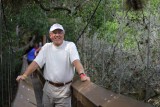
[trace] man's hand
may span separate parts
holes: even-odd
[[[84,72],[84,69],[80,61],[81,60],[76,59],[78,60],[73,61],[73,65],[75,66],[76,70],[78,73],[80,77],[81,81],[90,81],[90,78],[87,76],[86,75]]]
[[[23,80],[24,80],[28,77],[24,74],[23,75],[19,75],[16,79],[16,81],[20,82],[18,81]]]
[[[81,81],[84,81],[82,82],[86,81],[90,81],[90,77],[86,76],[86,74],[80,74],[80,77]]]
[[[39,67],[37,63],[34,61],[27,67],[27,68],[24,72],[24,74],[23,75],[19,75],[16,79],[19,83],[20,80],[24,80],[27,79],[27,75],[28,76],[33,72]]]

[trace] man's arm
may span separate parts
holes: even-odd
[[[76,59],[78,60],[73,61],[73,65],[75,66],[76,70],[78,73],[81,79],[81,81],[87,81],[85,80],[90,81],[90,78],[85,74],[84,69],[80,61],[81,60]]]
[[[37,63],[34,61],[27,67],[27,68],[23,75],[19,75],[16,79],[17,81],[24,80],[32,73],[39,67]]]

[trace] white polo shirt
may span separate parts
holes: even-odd
[[[73,61],[78,59],[79,61],[79,55],[76,46],[73,42],[63,41],[62,45],[58,46],[58,47],[52,44],[54,43],[47,43],[43,46],[38,55],[35,59],[34,61],[37,62],[41,69],[45,64],[44,69],[44,78],[47,80],[54,82],[66,82],[71,81],[74,75],[75,71],[74,67],[72,63]]]

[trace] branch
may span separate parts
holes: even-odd
[[[27,49],[31,46],[33,45],[34,41],[36,36],[34,35],[32,38],[32,39],[28,44],[23,47],[19,48],[15,48],[13,49],[15,53],[16,52],[22,51]]]
[[[76,44],[77,43],[87,28],[89,24],[93,18],[100,4],[101,0],[99,0],[99,1],[91,16],[86,25],[82,31],[81,33],[76,40]]]
[[[67,8],[68,7],[63,7],[59,6],[50,8],[45,7],[40,1],[41,0],[34,0],[36,4],[37,3],[43,10],[47,11],[56,10],[65,10],[69,12],[67,13],[71,13],[71,9]]]

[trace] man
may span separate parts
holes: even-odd
[[[18,76],[16,80],[18,81],[26,79],[28,75],[29,75],[33,72],[39,67],[42,68],[44,65],[44,77],[46,80],[43,90],[43,103],[44,107],[71,107],[71,92],[70,87],[74,74],[74,68],[75,66],[76,70],[80,76],[81,81],[90,81],[90,78],[84,73],[84,69],[79,59],[79,57],[77,49],[74,43],[73,42],[65,41],[64,38],[65,30],[64,30],[62,25],[56,23],[52,25],[49,31],[50,37],[50,38],[52,41],[52,43],[46,43],[41,49],[41,50],[38,55],[35,59],[29,66],[26,70],[23,75]]]

